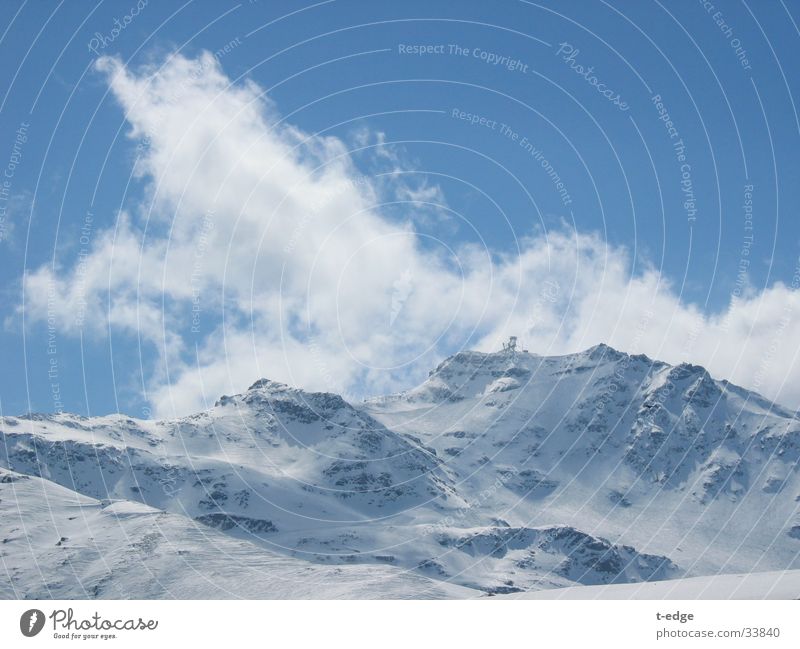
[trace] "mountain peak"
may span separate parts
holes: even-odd
[[[569,360],[588,359],[594,361],[604,360],[615,361],[628,357],[627,353],[618,350],[604,343],[600,343],[581,351],[562,355],[544,356],[524,350],[509,350],[505,349],[492,352],[483,352],[467,350],[458,352],[446,358],[434,369],[429,372],[429,376],[435,376],[455,367],[470,368],[475,371],[496,371],[499,367],[508,368],[517,367],[529,371],[539,365],[542,360],[549,361],[560,359]],[[646,356],[630,356],[634,358],[648,360]]]
[[[614,359],[621,358],[628,355],[623,352],[619,351],[612,347],[604,343],[599,343],[587,349],[583,352],[577,353],[580,355],[586,355],[593,359],[597,359],[605,357]]]
[[[317,418],[321,416],[330,417],[339,411],[353,411],[353,406],[336,393],[307,391],[284,383],[265,378],[261,378],[253,383],[244,393],[231,396],[224,395],[214,404],[217,408],[233,405],[244,404],[255,409],[260,412],[281,412],[288,411],[304,417]]]
[[[250,391],[267,389],[271,391],[275,390],[280,391],[284,391],[291,388],[286,384],[266,378],[260,378],[248,387],[247,391],[250,392]]]
[[[215,407],[223,407],[229,405],[233,405],[239,400],[247,400],[248,397],[251,398],[255,395],[265,393],[276,394],[293,390],[289,385],[262,377],[249,386],[244,394],[228,395],[222,395],[215,403]]]
[[[467,370],[492,372],[499,368],[524,367],[530,366],[532,361],[539,357],[526,351],[512,351],[503,350],[494,352],[461,351],[454,354],[444,360],[433,370],[428,375],[433,376],[458,370]]]

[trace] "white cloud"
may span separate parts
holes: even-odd
[[[28,317],[43,320],[56,313],[67,331],[85,330],[101,336],[108,325],[140,335],[158,350],[161,363],[150,380],[149,395],[158,416],[184,414],[209,406],[220,394],[240,391],[261,375],[303,386],[352,394],[384,392],[413,384],[443,355],[469,344],[495,350],[506,335],[518,334],[532,351],[563,354],[599,342],[675,362],[687,360],[706,365],[717,376],[726,377],[793,406],[800,404],[800,368],[792,355],[800,340],[800,309],[794,289],[779,284],[734,304],[727,315],[707,315],[684,303],[655,269],[631,278],[625,249],[608,247],[597,236],[563,231],[520,239],[521,254],[491,252],[472,245],[421,244],[410,217],[403,221],[380,210],[386,182],[365,182],[340,139],[310,135],[285,122],[255,83],[232,85],[210,53],[193,62],[175,54],[160,67],[131,71],[112,58],[97,61],[130,125],[129,138],[146,142],[135,171],[148,186],[148,201],[120,217],[114,229],[96,234],[90,254],[80,264],[56,271],[44,266],[25,278]],[[444,202],[437,186],[400,182],[394,193],[410,201]],[[73,321],[78,304],[86,313],[83,323]],[[779,326],[787,305],[792,309],[790,322]]]

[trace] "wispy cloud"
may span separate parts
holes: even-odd
[[[564,353],[600,342],[674,362],[690,361],[706,365],[711,371],[796,407],[800,404],[800,369],[792,351],[800,347],[800,306],[794,286],[778,284],[735,302],[726,314],[707,314],[685,303],[655,268],[632,277],[626,249],[610,246],[594,235],[562,230],[521,236],[519,254],[485,250],[474,245],[422,245],[410,218],[401,218],[380,208],[386,181],[365,180],[343,140],[307,133],[286,122],[256,83],[232,84],[210,53],[195,61],[173,54],[158,68],[127,69],[116,59],[104,57],[97,61],[130,125],[129,139],[143,143],[135,172],[147,187],[147,201],[120,215],[116,227],[96,233],[88,256],[63,269],[43,266],[25,279],[28,315],[32,320],[59,317],[64,331],[103,335],[109,325],[145,338],[162,360],[148,382],[156,415],[183,414],[206,407],[221,394],[242,389],[260,375],[324,391],[379,393],[403,387],[422,377],[436,359],[465,345],[494,350],[507,334],[517,334],[533,352]],[[444,203],[440,188],[426,184],[408,185],[398,172],[396,192],[412,211],[416,203]],[[358,132],[359,142],[385,142],[384,136]],[[80,301],[86,316],[80,324],[71,317]],[[401,171],[395,152],[387,162]]]

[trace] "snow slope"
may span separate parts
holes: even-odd
[[[324,566],[282,556],[177,516],[131,501],[97,501],[44,480],[0,470],[0,562],[9,579],[0,580],[0,598],[55,599],[97,598],[177,598],[190,599],[215,598],[434,598],[471,597],[479,593],[388,566]]]

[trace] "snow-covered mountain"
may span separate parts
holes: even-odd
[[[800,422],[797,415],[691,365],[674,366],[600,346],[575,354],[551,358],[523,352],[461,352],[441,363],[422,385],[406,392],[351,405],[335,394],[307,392],[262,378],[240,395],[222,397],[211,410],[175,421],[143,421],[120,416],[31,415],[0,418],[0,506],[0,557],[10,578],[2,596],[104,597],[463,596],[800,568],[800,479]]]

